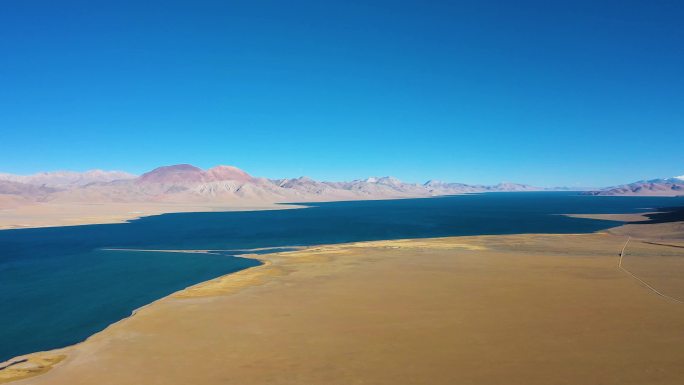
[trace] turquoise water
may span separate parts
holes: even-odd
[[[494,193],[488,194],[406,200],[316,203],[305,209],[241,212],[168,214],[143,218],[129,223],[0,231],[0,361],[25,353],[56,348],[79,342],[110,324],[127,316],[135,309],[180,289],[225,274],[258,265],[256,260],[237,257],[233,250],[268,247],[300,246],[370,240],[467,235],[530,233],[586,233],[617,226],[618,222],[571,218],[558,215],[564,213],[618,213],[637,212],[656,207],[683,206],[684,200],[677,198],[652,198],[583,196],[572,193]],[[182,249],[200,249],[223,250],[220,255],[149,252],[108,251],[103,248]]]

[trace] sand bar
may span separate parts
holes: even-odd
[[[284,204],[256,202],[208,203],[162,203],[144,202],[137,203],[41,203],[9,208],[0,209],[0,230],[7,229],[64,226],[115,223],[121,223],[142,217],[168,213],[199,212],[248,211],[300,208],[304,206]]]

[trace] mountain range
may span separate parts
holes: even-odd
[[[0,174],[0,208],[40,202],[63,203],[152,202],[184,203],[195,202],[207,202],[228,203],[238,201],[259,203],[406,198],[497,191],[539,191],[544,189],[523,184],[505,183],[490,186],[432,181],[422,184],[404,182],[392,177],[374,177],[346,182],[331,182],[317,181],[307,177],[276,179],[255,177],[238,168],[231,166],[219,166],[204,170],[188,164],[180,164],[158,168],[138,176],[119,171],[94,170],[81,173],[64,171],[48,172],[25,176],[9,174]]]
[[[614,186],[600,190],[587,192],[587,194],[595,195],[614,196],[673,196],[684,195],[684,176],[678,176],[680,177],[664,178],[660,179],[644,180],[622,185]]]
[[[228,204],[237,202],[258,204],[265,203],[406,198],[461,194],[465,193],[566,190],[562,188],[548,189],[515,183],[502,183],[494,185],[472,185],[431,180],[423,184],[403,182],[393,177],[374,177],[346,182],[331,182],[319,181],[306,177],[278,179],[255,177],[240,169],[232,166],[217,166],[206,170],[187,164],[160,167],[139,176],[120,171],[93,170],[80,173],[68,171],[48,172],[25,176],[9,174],[0,174],[0,208],[8,208],[40,202],[61,203],[120,203],[137,202],[176,203],[215,203]],[[672,178],[643,181],[586,192],[593,195],[684,195],[684,176]]]
[[[47,186],[57,188],[65,188],[85,185],[96,182],[109,182],[122,179],[131,179],[136,177],[135,175],[120,171],[106,171],[97,169],[80,173],[71,171],[44,172],[26,176],[3,173],[0,173],[0,180],[34,185]]]

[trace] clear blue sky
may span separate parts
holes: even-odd
[[[262,177],[288,177],[304,175],[327,180],[342,180],[377,175],[392,175],[411,182],[435,179],[473,183],[493,183],[504,180],[544,185],[601,186],[647,178],[684,174],[684,1],[635,1],[369,1],[227,1],[58,1],[4,0],[0,16],[0,172],[26,173],[58,169],[119,169],[140,173],[164,164],[190,163],[203,167],[230,163]]]

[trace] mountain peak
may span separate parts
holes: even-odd
[[[197,167],[190,164],[175,164],[177,165],[161,166],[156,168],[148,173],[163,172],[177,171],[182,172],[190,172],[203,171]]]
[[[206,172],[212,180],[220,181],[225,180],[233,180],[243,182],[252,181],[253,177],[244,171],[236,167],[232,166],[223,165],[219,165],[209,169]]]
[[[211,168],[205,171],[195,166],[188,164],[179,164],[167,166],[159,167],[142,175],[137,182],[144,183],[175,184],[190,184],[234,180],[232,181],[247,182],[253,180],[251,176],[237,167],[221,165]]]
[[[368,183],[381,184],[395,185],[403,183],[398,179],[390,176],[389,176],[386,176],[382,177],[372,177],[366,178],[366,179],[362,181]]]
[[[403,182],[396,178],[391,176],[384,176],[386,177],[377,178],[376,183],[390,185],[401,185]]]
[[[204,171],[197,167],[187,164],[176,164],[178,165],[163,166],[155,169],[142,175],[138,178],[138,182],[147,183],[160,183],[164,184],[179,183],[192,183],[205,182],[207,179]]]
[[[428,187],[435,186],[442,186],[446,184],[446,183],[440,180],[428,180],[428,181],[423,184],[423,185]]]

